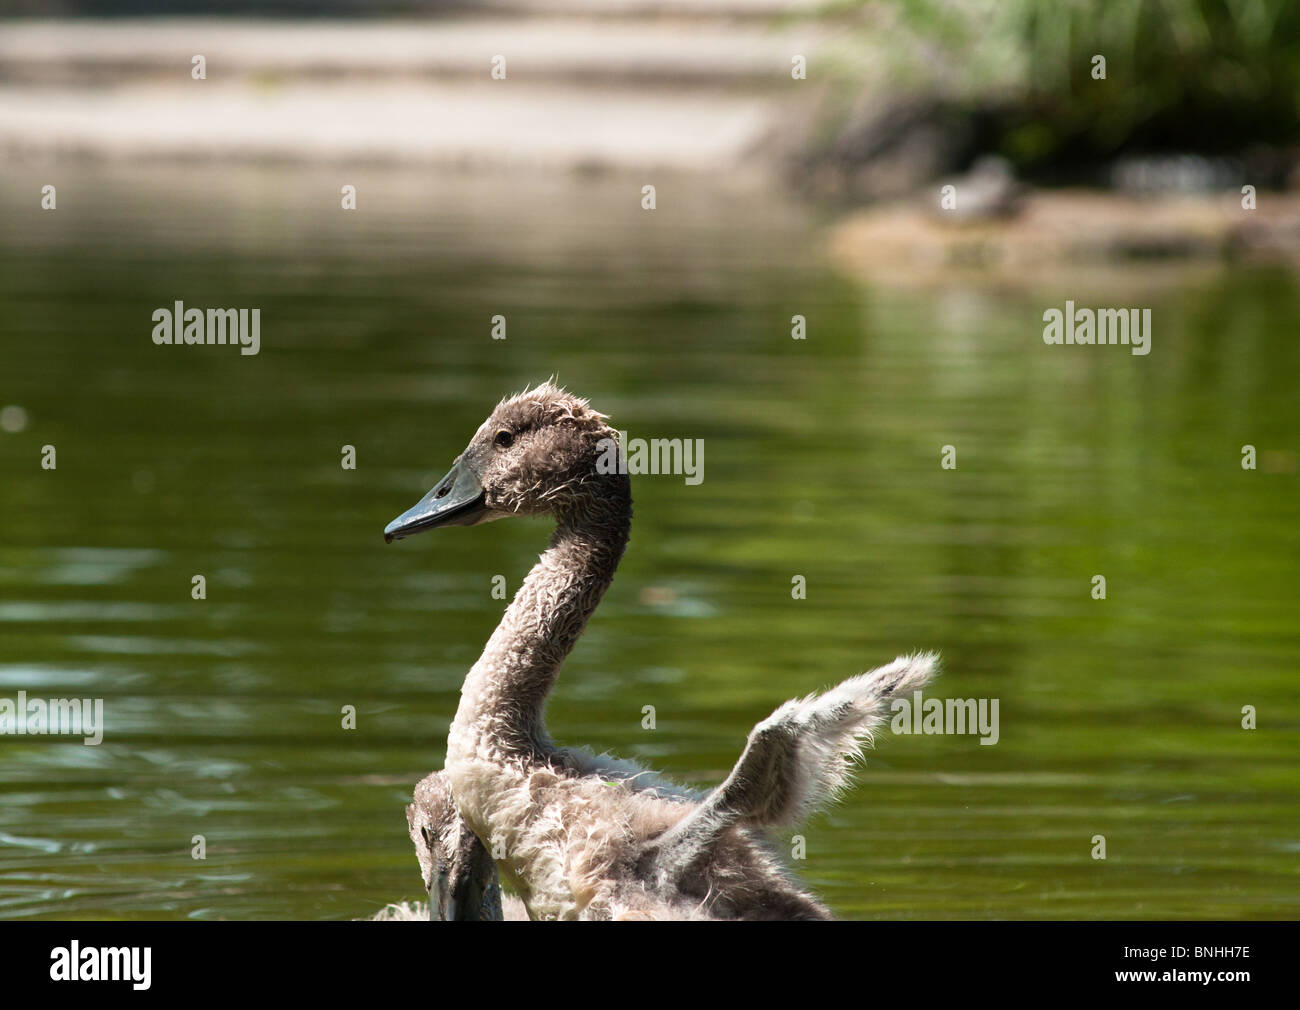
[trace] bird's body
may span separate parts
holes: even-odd
[[[752,732],[745,751],[726,783],[705,795],[678,787],[629,762],[553,745],[543,725],[543,706],[561,667],[607,588],[628,541],[632,510],[628,476],[597,465],[618,435],[586,402],[547,384],[501,403],[476,434],[452,470],[424,500],[388,526],[390,539],[445,525],[472,525],[511,515],[551,515],[558,522],[549,546],[529,573],[466,679],[449,736],[445,774],[460,815],[522,897],[533,919],[828,919],[831,912],[795,881],[765,835],[766,827],[793,824],[831,796],[846,779],[845,760],[854,756],[894,695],[920,685],[933,673],[933,656],[908,657],[846,682],[825,694],[786,704]]]

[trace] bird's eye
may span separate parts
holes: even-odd
[[[502,447],[510,447],[513,443],[514,437],[512,433],[506,429],[502,429],[497,432],[494,440],[496,445]]]

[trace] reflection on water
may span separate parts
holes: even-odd
[[[1154,311],[1154,352],[1044,346],[1040,313],[1074,291],[868,291],[835,277],[821,261],[810,216],[763,193],[713,192],[696,180],[664,181],[654,214],[639,209],[639,184],[598,176],[567,184],[275,169],[60,170],[58,212],[39,211],[40,169],[7,175],[0,246],[0,400],[27,410],[23,430],[1,433],[0,695],[104,697],[106,738],[99,748],[38,737],[0,738],[0,915],[19,917],[355,918],[420,890],[401,810],[415,780],[439,764],[460,681],[500,614],[491,577],[516,587],[548,532],[525,520],[383,545],[382,526],[429,487],[500,395],[555,373],[636,435],[701,438],[709,445],[705,481],[636,477],[633,542],[614,586],[564,673],[549,712],[556,738],[640,758],[691,782],[715,782],[734,761],[749,726],[781,701],[921,646],[944,651],[939,695],[1000,698],[1001,738],[882,736],[856,790],[808,826],[804,874],[845,917],[1295,917],[1300,826],[1296,490],[1297,285],[1288,274],[1235,272],[1142,294],[1141,273],[1123,278]],[[262,309],[262,352],[153,346],[150,314],[174,302]],[[337,210],[341,180],[358,185],[360,211]],[[1239,468],[1244,443],[1260,448],[1260,470]],[[809,339],[790,340],[792,315],[807,316]],[[1259,730],[1240,729],[1242,705],[1257,707]],[[493,315],[508,317],[508,340],[489,338]],[[339,468],[341,446],[357,446],[358,469]],[[44,444],[57,446],[57,471],[38,466]],[[939,468],[941,446],[957,447],[957,470]],[[193,575],[207,577],[207,600],[190,599]],[[657,730],[640,728],[644,704],[657,706]],[[807,600],[791,600],[793,575],[807,577]],[[1096,834],[1107,837],[1107,861],[1089,858]],[[1107,600],[1089,596],[1097,573],[1107,576]],[[359,713],[355,731],[339,729],[346,705]],[[207,860],[190,858],[194,835],[206,838]]]

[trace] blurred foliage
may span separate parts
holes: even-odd
[[[892,5],[849,0],[824,7],[819,15],[831,23],[853,22],[857,38],[875,49],[884,34],[892,81],[937,92],[969,110],[995,108],[1001,112],[998,147],[1022,165],[1105,158],[1127,151],[1238,152],[1251,143],[1294,144],[1300,135],[1300,3],[1290,0],[912,0]],[[1106,57],[1106,80],[1091,77],[1094,55]]]

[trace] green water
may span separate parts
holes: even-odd
[[[367,171],[103,167],[26,166],[5,173],[0,208],[0,402],[25,408],[23,430],[0,433],[0,696],[104,698],[106,731],[98,748],[56,737],[0,737],[0,916],[24,918],[353,918],[421,892],[402,812],[413,782],[440,764],[460,681],[501,613],[492,576],[515,588],[548,537],[542,522],[450,529],[386,547],[380,531],[436,480],[499,396],[555,373],[635,436],[704,439],[704,483],[668,476],[635,477],[636,524],[621,572],[564,672],[548,713],[557,740],[615,751],[702,786],[725,775],[751,725],[780,702],[920,647],[944,653],[937,697],[998,698],[1001,737],[879,735],[879,747],[842,803],[806,826],[802,875],[845,918],[1295,917],[1300,914],[1300,711],[1296,502],[1300,301],[1295,276],[1258,268],[1146,282],[1140,267],[1092,303],[1152,308],[1153,352],[1043,345],[1041,312],[1084,293],[1060,288],[889,290],[858,285],[826,265],[814,215],[757,191],[715,191],[699,179],[661,180],[657,212],[639,209],[639,180],[436,177]],[[151,344],[151,312],[179,298],[192,306],[261,308],[261,354]],[[360,210],[338,210],[341,183],[358,185]],[[58,183],[58,211],[38,209],[44,182]],[[808,340],[790,339],[791,315],[807,316]],[[1258,447],[1259,469],[1240,468],[1245,443]],[[356,446],[357,469],[340,468],[341,446]],[[507,316],[507,340],[490,339],[495,314]],[[207,577],[207,599],[190,599],[193,575]],[[57,470],[40,468],[45,444],[57,447]],[[1258,729],[1242,729],[1242,706],[1256,706]],[[942,446],[956,447],[957,469],[940,468]],[[791,599],[793,576],[807,578],[807,599]],[[207,860],[190,858],[194,835],[206,838]],[[356,706],[357,728],[341,729],[343,706]],[[1107,859],[1091,859],[1094,835],[1105,835]],[[657,729],[642,729],[644,705],[656,706]],[[1091,597],[1095,574],[1107,578],[1106,600]]]

